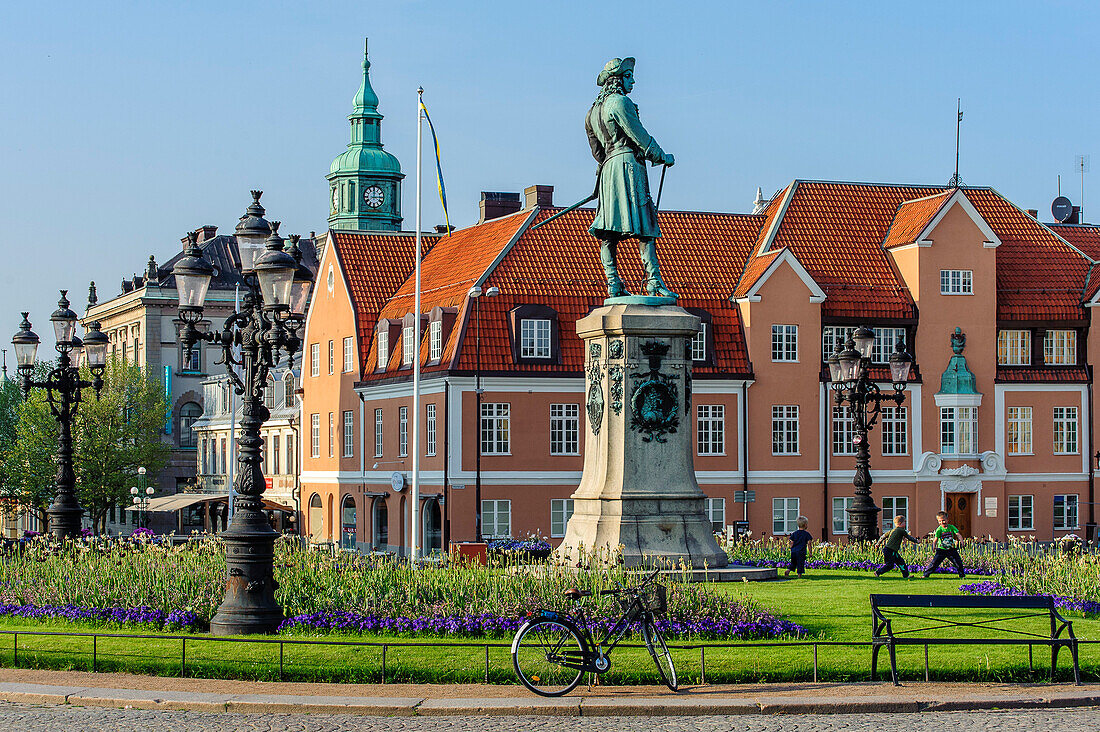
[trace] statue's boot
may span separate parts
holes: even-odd
[[[626,289],[624,284],[617,271],[616,257],[617,253],[617,242],[608,240],[601,240],[600,257],[606,275],[608,296],[615,297],[627,296],[630,294]]]
[[[652,239],[644,239],[639,242],[639,255],[646,274],[646,291],[651,296],[678,298],[679,296],[667,288],[662,279],[660,271],[656,248],[656,242]]]

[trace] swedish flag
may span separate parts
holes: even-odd
[[[441,165],[441,160],[439,144],[435,130],[427,110],[422,100],[420,100],[420,107],[425,119],[428,123],[433,139],[437,172],[437,187],[447,226],[447,235],[449,236],[451,228],[449,222],[445,189]]]

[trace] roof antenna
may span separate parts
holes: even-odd
[[[1081,195],[1078,212],[1078,223],[1084,223],[1083,211],[1084,195],[1084,174],[1090,171],[1090,155],[1086,154],[1079,154],[1075,156],[1075,166],[1079,171],[1081,178]]]
[[[957,188],[961,187],[962,182],[959,176],[959,148],[961,121],[963,117],[963,113],[961,109],[961,97],[957,99],[956,146],[955,172],[948,184],[950,187]]]

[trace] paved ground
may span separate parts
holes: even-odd
[[[404,718],[317,714],[235,714],[29,705],[0,703],[0,726],[21,732],[206,732],[252,731],[309,732],[351,732],[359,729],[374,732],[536,732],[567,729],[571,732],[611,732],[644,729],[648,732],[704,732],[732,730],[739,732],[797,732],[803,730],[869,732],[895,728],[913,732],[965,732],[976,731],[1021,732],[1097,730],[1100,709],[1094,708],[876,714],[670,717],[612,717],[569,719],[518,716],[490,717]]]

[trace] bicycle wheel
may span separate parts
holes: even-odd
[[[575,688],[582,678],[582,671],[578,667],[584,660],[584,648],[580,639],[572,628],[556,620],[544,619],[532,623],[521,628],[513,643],[513,665],[520,680],[530,691],[543,696],[561,696]]]
[[[673,660],[662,636],[655,626],[651,617],[643,626],[643,631],[647,648],[655,663],[662,680],[671,691],[678,691],[678,680]]]

